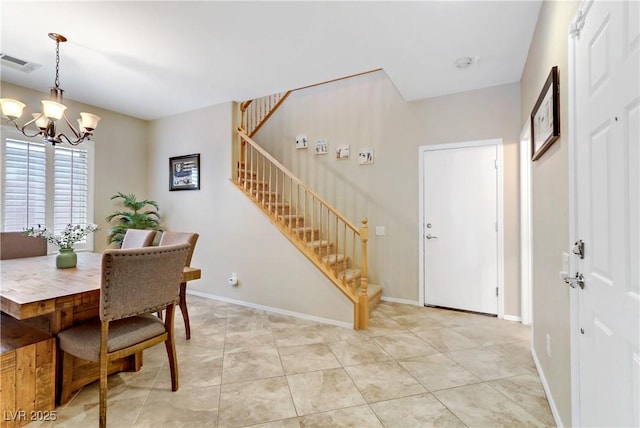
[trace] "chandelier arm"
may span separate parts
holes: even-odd
[[[66,115],[66,112],[62,114],[68,126],[72,131],[76,138],[77,139],[84,139],[84,137],[82,133],[81,133],[75,128]]]
[[[56,137],[59,141],[63,140],[68,144],[74,146],[78,145],[84,141],[85,140],[85,136],[80,136],[74,141],[70,139],[64,134],[60,133]]]
[[[30,138],[33,138],[43,134],[41,130],[37,132],[38,133],[32,135],[26,132],[26,128],[31,124],[35,122],[39,117],[31,120],[26,123],[21,127],[19,126],[15,120],[9,119],[13,123],[17,130],[18,130],[24,135]]]

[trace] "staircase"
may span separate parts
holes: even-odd
[[[354,329],[364,329],[368,327],[369,312],[379,303],[382,291],[380,286],[368,284],[367,271],[367,251],[368,231],[367,218],[362,218],[360,226],[354,225],[290,172],[251,138],[286,98],[289,93],[241,103],[242,125],[238,130],[238,142],[235,155],[233,183],[245,193],[270,220],[354,305]],[[254,102],[258,108],[250,109]]]

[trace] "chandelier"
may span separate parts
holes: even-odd
[[[42,100],[42,112],[32,114],[33,118],[21,127],[15,122],[22,114],[25,104],[19,101],[5,98],[0,100],[2,114],[24,135],[28,137],[42,136],[44,140],[55,145],[64,142],[76,146],[85,140],[89,140],[101,117],[90,113],[82,112],[78,121],[78,130],[74,127],[65,114],[66,107],[63,103],[63,90],[59,85],[59,48],[60,42],[67,42],[66,36],[54,33],[48,33],[49,37],[56,42],[56,64],[55,87],[50,88],[50,100]],[[63,118],[73,134],[71,137],[56,131],[56,122]],[[31,135],[26,128],[33,123],[40,131]]]

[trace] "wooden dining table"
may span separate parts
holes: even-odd
[[[101,253],[79,252],[76,268],[60,269],[56,268],[55,255],[5,260],[0,261],[0,310],[5,313],[34,327],[48,332],[53,335],[82,321],[98,316],[101,279]],[[99,378],[97,364],[79,360],[73,365],[74,378],[79,386],[86,384]],[[113,364],[109,372],[139,370],[142,365],[142,352]],[[185,282],[201,278],[200,268],[185,267],[182,280]],[[58,358],[56,374],[57,401],[60,402],[62,359]]]

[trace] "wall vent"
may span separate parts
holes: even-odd
[[[0,62],[3,66],[7,66],[14,69],[21,71],[25,73],[29,73],[38,68],[42,66],[36,63],[30,62],[2,53],[0,53]]]

